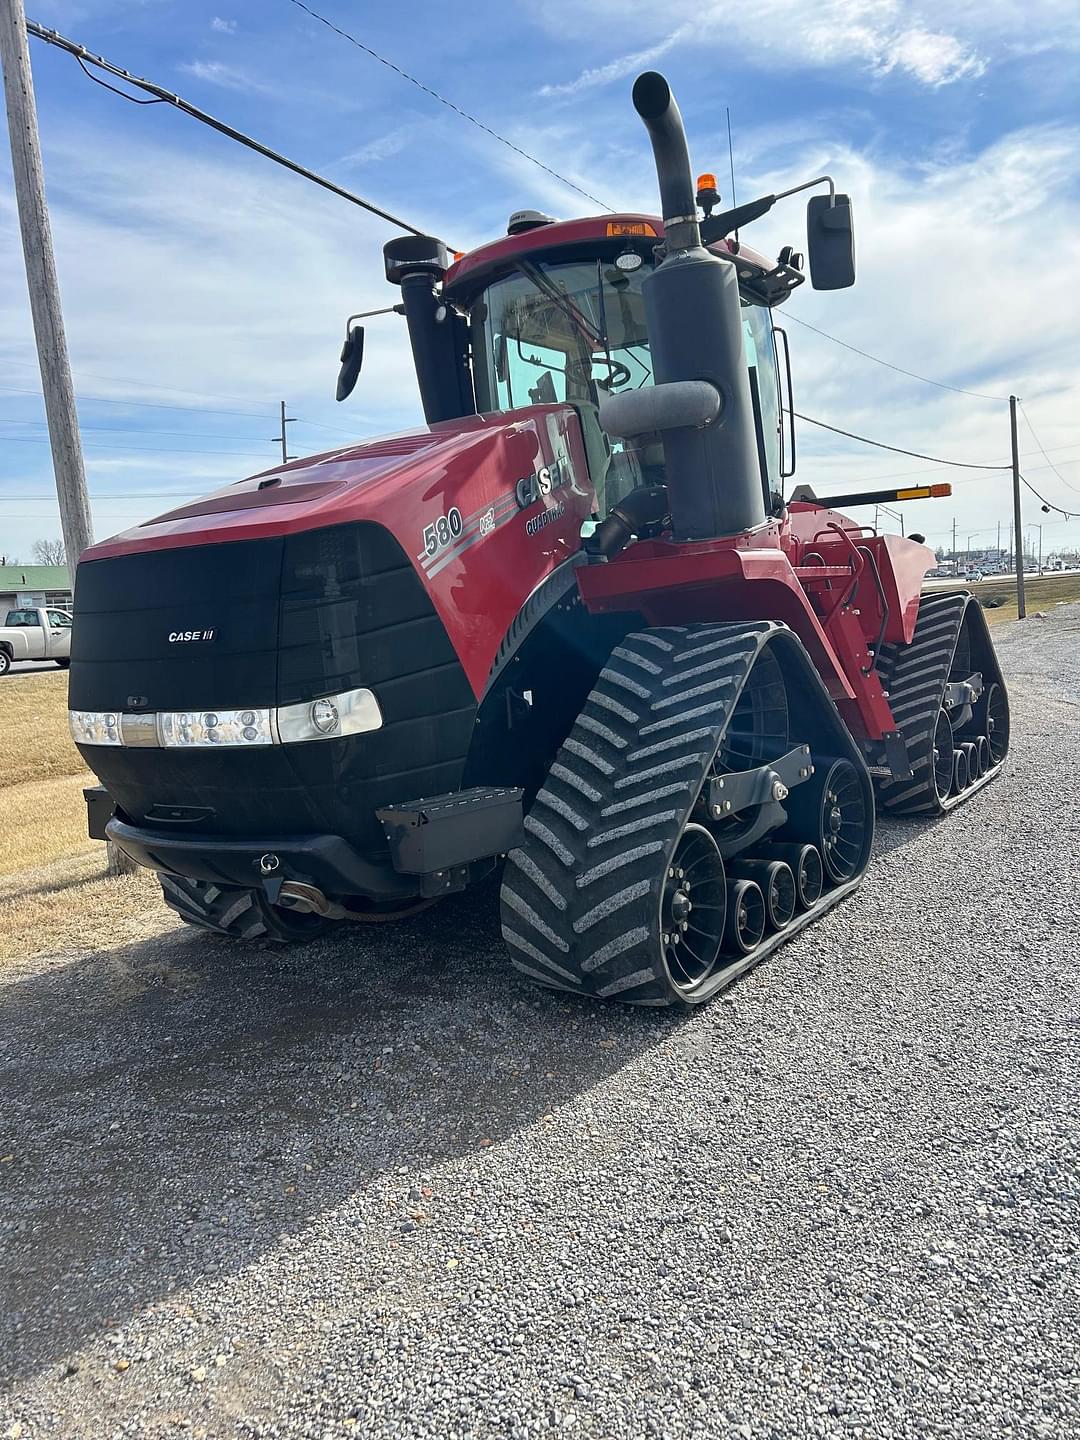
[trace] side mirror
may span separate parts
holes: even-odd
[[[837,194],[832,205],[829,196],[814,196],[809,200],[807,208],[807,234],[810,274],[813,288],[820,290],[833,290],[852,286],[855,282],[855,264],[853,222],[850,198],[846,195]]]
[[[501,331],[496,338],[494,350],[494,360],[496,379],[501,383],[505,383],[507,377],[508,359],[508,347],[506,333]]]
[[[341,352],[341,363],[336,390],[336,399],[340,402],[347,398],[352,392],[359,377],[363,361],[364,339],[364,327],[358,325],[352,327],[349,331]]]

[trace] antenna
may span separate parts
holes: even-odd
[[[733,149],[730,110],[729,106],[725,105],[726,122],[729,157],[729,169],[731,184],[731,209],[735,208],[737,203],[736,196],[735,176],[733,158]],[[734,232],[734,242],[737,250],[739,242],[738,226]]]

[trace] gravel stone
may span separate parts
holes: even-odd
[[[0,974],[0,1185],[0,1436],[78,1440],[189,1435],[205,1440],[528,1440],[559,1433],[587,1440],[829,1440],[943,1437],[953,1440],[1067,1440],[1080,1430],[1076,1383],[1080,1049],[1080,607],[1066,606],[1038,624],[994,627],[1013,702],[1013,748],[1006,774],[944,822],[881,821],[871,870],[860,891],[700,1013],[605,1008],[527,989],[504,957],[491,887],[452,899],[399,926],[342,931],[296,953],[230,944],[148,912],[142,937],[101,949],[38,954]]]

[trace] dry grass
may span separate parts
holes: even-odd
[[[94,780],[84,773],[25,783],[0,789],[0,877],[65,858],[95,851],[104,856],[104,844],[88,839],[86,808],[82,792],[84,785]]]
[[[8,675],[0,683],[0,877],[94,850],[104,854],[104,846],[87,838],[83,785],[94,783],[70,737],[67,720],[67,676],[61,672]]]
[[[99,853],[20,873],[14,884],[5,886],[5,897],[0,903],[0,966],[49,953],[111,949],[170,928],[177,922],[163,904],[156,876],[146,871],[110,878],[104,872],[104,846],[99,846]]]
[[[1048,611],[1060,604],[1080,601],[1080,573],[1025,577],[1025,591],[1026,609],[1029,616],[1038,609]],[[983,610],[987,621],[991,624],[1017,619],[1015,576],[1000,576],[967,585],[978,597],[1002,597],[1004,604]]]
[[[86,773],[85,766],[70,737],[67,716],[67,677],[64,672],[9,674],[0,683],[0,788],[18,785],[24,782]]]

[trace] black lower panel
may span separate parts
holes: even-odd
[[[374,814],[377,807],[419,795],[443,793],[458,788],[474,728],[477,702],[423,583],[393,536],[377,524],[358,522],[268,539],[117,556],[79,566],[70,701],[73,709],[134,711],[191,710],[293,704],[360,687],[374,691],[383,717],[383,728],[357,736],[254,749],[190,750],[82,747],[84,757],[124,813],[138,824],[151,823],[171,806],[197,809],[199,831],[219,835],[328,833],[346,837],[369,856],[386,856],[386,840]],[[190,641],[169,638],[193,629],[211,638]]]

